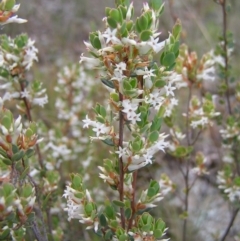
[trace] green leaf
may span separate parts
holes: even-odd
[[[84,205],[84,209],[87,216],[90,216],[93,210],[93,206],[92,203],[88,203]]]
[[[148,198],[149,196],[150,198],[155,196],[156,194],[156,192],[154,188],[150,187],[148,190],[147,194]]]
[[[3,10],[7,11],[11,11],[15,4],[16,3],[15,0],[6,0],[5,2],[4,9]]]
[[[161,230],[163,232],[164,231],[166,226],[164,221],[162,219],[158,219],[155,224],[155,229]]]
[[[8,131],[11,127],[11,123],[12,124],[11,120],[8,116],[4,116],[2,119],[1,123]]]
[[[35,151],[34,149],[28,149],[25,154],[27,154],[25,155],[29,158],[34,155]]]
[[[109,229],[110,230],[106,230],[108,231],[106,232],[104,237],[105,239],[105,240],[109,241],[107,240],[112,240],[113,234],[113,232]]]
[[[117,21],[114,19],[110,17],[108,17],[107,20],[107,22],[111,28],[115,28],[113,29],[117,28]]]
[[[118,237],[119,241],[126,241],[127,240],[127,236],[124,234],[123,234]]]
[[[147,224],[148,225],[144,225],[141,230],[145,232],[147,232],[151,231],[151,225]]]
[[[119,224],[117,220],[111,220],[110,225],[110,226],[116,229],[117,228]]]
[[[19,152],[19,149],[17,145],[13,144],[12,145],[12,152],[15,154]]]
[[[22,48],[26,45],[28,40],[28,36],[25,34],[21,34],[23,35],[19,35],[15,40],[16,41],[14,41],[18,48]]]
[[[132,211],[131,208],[127,208],[125,211],[125,216],[128,221],[130,219],[132,215]]]
[[[175,63],[175,54],[171,52],[167,52],[163,58],[161,64],[165,66],[166,67],[170,66]]]
[[[130,78],[129,81],[132,87],[132,88],[136,88],[138,83],[137,79],[135,78]]]
[[[12,165],[12,161],[11,160],[7,158],[3,158],[2,160],[4,164],[9,165],[7,166],[11,166]]]
[[[158,140],[159,136],[159,132],[158,131],[155,131],[151,132],[148,138],[151,143],[152,141],[152,143]]]
[[[155,230],[154,230],[153,234],[156,239],[161,238],[163,233],[161,230],[157,229]]]
[[[123,86],[124,90],[132,90],[132,87],[130,83],[129,83],[127,79],[124,79],[123,82]]]
[[[236,177],[234,180],[234,184],[238,186],[239,188],[240,186],[240,177]]]
[[[126,26],[128,31],[130,32],[132,30],[133,26],[133,21],[131,20],[129,21],[128,21]],[[141,32],[140,30],[139,32]]]
[[[110,17],[117,22],[121,21],[120,20],[120,14],[118,10],[116,9],[111,9],[109,13],[109,17]]]
[[[124,202],[117,200],[113,200],[113,204],[115,204],[117,206],[121,207],[125,207],[125,206]]]
[[[152,35],[152,31],[149,30],[145,30],[140,33],[140,37],[141,41],[148,41]]]
[[[158,118],[157,115],[152,122],[152,126],[151,124],[150,130],[151,132],[155,131],[159,131],[161,127],[162,122],[162,118]]]
[[[113,140],[111,139],[104,139],[106,140],[102,140],[102,142],[109,146],[115,146]]]
[[[114,89],[115,88],[113,82],[110,80],[105,79],[101,79],[101,82],[110,88]]]
[[[25,152],[21,150],[21,151],[18,152],[12,156],[12,161],[16,162],[20,160],[24,157],[25,153]]]
[[[32,137],[34,133],[33,132],[30,128],[28,128],[25,133],[26,137],[31,138]]]
[[[100,225],[104,227],[106,227],[108,225],[106,217],[105,218],[104,214],[101,214],[99,218]]]
[[[1,154],[4,158],[8,158],[8,156],[5,150],[3,150],[0,146],[0,156]]]
[[[173,31],[172,32],[175,39],[177,39],[181,36],[180,35],[182,28],[180,20],[178,19],[176,23],[173,28]]]
[[[160,88],[164,87],[166,84],[166,82],[162,80],[156,80],[155,85],[155,87]]]
[[[140,25],[138,26],[142,29],[140,30],[146,30],[148,27],[148,20],[146,16],[143,15],[141,16],[137,19],[138,23],[136,23]]]
[[[122,37],[127,37],[128,36],[128,32],[126,27],[126,23],[125,21],[122,25],[120,30]]]
[[[172,155],[176,157],[184,157],[191,153],[193,149],[193,147],[189,146],[191,147],[178,146],[174,152],[171,152]]]
[[[11,195],[14,189],[14,186],[10,183],[5,183],[2,185],[3,189],[4,197],[7,197]]]
[[[100,114],[104,119],[106,116],[106,110],[104,106],[100,105],[99,115]]]
[[[137,152],[141,150],[141,147],[139,143],[137,142],[133,142],[131,146],[133,150],[133,151]]]
[[[29,172],[29,167],[25,168],[25,169],[21,174],[20,178],[21,180],[25,179],[25,178]]]
[[[29,198],[27,197],[31,196],[32,192],[33,194],[33,189],[31,185],[29,184],[28,184],[24,186],[22,190],[21,195],[25,198]]]
[[[110,219],[115,219],[115,212],[113,208],[114,207],[108,206],[106,206],[105,210],[106,216]]]
[[[150,0],[149,2],[149,6],[156,11],[158,11],[162,5],[162,0]]]
[[[119,6],[118,7],[119,11],[121,11],[121,13],[124,20],[126,17],[127,10],[125,6],[121,5]]]
[[[93,41],[93,47],[97,49],[101,49],[102,45],[101,47],[101,43],[98,37],[95,37]]]
[[[3,230],[3,231],[0,235],[0,240],[4,241],[5,240],[9,240],[7,239],[11,237],[9,237],[10,231],[10,229],[5,229],[7,230]]]
[[[80,186],[81,188],[82,183],[82,177],[78,175],[73,175],[72,178],[72,187],[73,189],[77,189],[77,191]]]

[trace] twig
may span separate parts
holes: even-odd
[[[38,186],[30,175],[28,174],[27,176],[29,180],[29,181],[31,184],[35,189],[36,199],[39,207],[38,211],[38,215],[42,224],[42,228],[43,236],[41,240],[39,241],[48,241],[46,227],[45,229],[44,221],[41,209],[41,201],[39,192],[39,188]],[[37,226],[36,222],[34,227]]]
[[[28,101],[26,97],[24,97],[22,98],[26,109],[26,114],[29,121],[30,122],[32,122],[31,109]],[[42,169],[44,170],[43,158],[42,157],[39,146],[40,145],[36,144],[36,152],[38,156],[38,161],[41,168]],[[23,92],[25,88],[24,83],[22,80],[19,80],[20,87],[22,92]]]
[[[227,36],[227,21],[226,4],[226,0],[222,0],[220,1],[219,1],[222,8],[223,20],[223,48],[224,54],[225,68],[224,66],[225,71],[224,78],[227,89],[226,92],[226,96],[228,111],[231,116],[232,113],[230,101],[229,82],[228,81],[228,70],[229,66],[228,51],[227,47],[228,43]]]
[[[32,224],[32,229],[37,240],[38,241],[45,241],[45,240],[42,236],[38,227],[38,226],[34,220],[31,224]]]
[[[229,221],[229,223],[223,235],[220,240],[220,241],[224,241],[225,240],[227,236],[230,231],[230,230],[233,225],[238,213],[240,209],[240,208],[236,208],[238,209],[233,210],[231,218]]]
[[[188,203],[189,205],[188,201],[190,188],[189,190],[189,167],[190,159],[188,158],[187,162],[187,166],[186,166],[187,168],[186,173],[184,175],[185,188],[185,192],[184,207],[185,207],[184,209],[186,215],[188,212]],[[187,217],[184,219],[183,226],[182,241],[186,241],[187,229]]]
[[[135,211],[135,197],[136,191],[137,177],[138,171],[136,171],[133,173],[133,177],[132,186],[133,190],[131,204],[132,214],[128,224],[128,230],[132,228],[133,221],[136,209]]]
[[[123,202],[124,198],[124,167],[122,157],[119,157],[119,186],[118,188],[120,200],[121,201]],[[119,148],[121,147],[122,149],[123,145],[123,140],[124,122],[124,117],[120,109],[119,114]],[[122,228],[125,229],[125,223],[124,208],[122,207],[120,208],[121,222]],[[119,100],[122,101],[123,101],[123,96],[119,91]]]
[[[189,83],[189,90],[187,104],[187,109],[186,124],[186,134],[187,140],[187,144],[189,147],[191,142],[190,140],[189,121],[189,114],[190,104],[192,93],[192,85],[193,84]]]

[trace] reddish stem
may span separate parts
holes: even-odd
[[[119,186],[118,188],[120,200],[122,203],[124,200],[124,167],[122,157],[119,157]],[[120,109],[119,114],[119,148],[121,147],[122,149],[123,145],[123,140],[124,122],[124,117]],[[125,221],[124,208],[122,207],[120,208],[121,224],[123,229],[125,229]],[[123,96],[120,92],[119,94],[119,99],[122,103],[123,100]]]

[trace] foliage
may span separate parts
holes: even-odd
[[[223,32],[215,49],[203,55],[200,60],[195,51],[190,51],[186,44],[180,44],[182,27],[180,20],[176,21],[167,39],[160,41],[161,34],[158,30],[159,21],[165,6],[161,0],[151,0],[143,5],[140,16],[136,16],[133,4],[126,0],[115,0],[115,8],[106,8],[103,20],[106,29],[94,31],[89,34],[89,42],[84,42],[90,56],[81,55],[79,64],[72,64],[63,68],[54,87],[56,115],[54,124],[50,118],[39,118],[37,112],[39,107],[46,108],[49,97],[43,83],[38,80],[29,80],[29,72],[33,64],[38,61],[38,49],[26,33],[12,38],[6,35],[0,35],[0,169],[0,240],[64,240],[72,237],[71,229],[63,213],[67,212],[69,222],[75,218],[88,230],[92,230],[96,236],[91,236],[92,240],[136,241],[147,240],[168,240],[171,236],[171,226],[169,233],[164,217],[158,217],[152,210],[158,206],[160,201],[180,187],[172,182],[170,178],[164,173],[157,179],[152,178],[147,185],[140,185],[141,181],[139,173],[143,170],[155,171],[150,165],[156,165],[159,151],[171,157],[181,174],[184,181],[184,188],[180,190],[182,205],[179,215],[182,223],[182,237],[175,240],[187,241],[187,237],[189,222],[194,219],[189,212],[189,198],[197,179],[209,175],[207,155],[198,147],[203,134],[214,128],[221,137],[219,164],[218,172],[214,177],[219,190],[232,208],[232,215],[226,228],[216,240],[225,241],[239,211],[240,193],[239,135],[239,83],[233,78],[230,64],[234,46],[233,35],[227,32],[227,0],[216,1],[221,6],[223,15]],[[3,0],[0,4],[0,24],[27,22],[15,15],[20,6],[13,0]],[[98,187],[93,187],[89,181],[95,180],[96,172],[103,181],[104,191],[100,192]],[[218,89],[216,93],[209,92],[206,85],[213,82]],[[186,94],[186,102],[182,103],[181,91]],[[82,230],[77,235],[86,237],[86,231]],[[68,170],[74,171],[67,182]],[[100,148],[93,143],[100,143]]]

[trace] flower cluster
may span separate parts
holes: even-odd
[[[1,194],[0,203],[0,240],[8,240],[9,235],[16,240],[20,240],[24,238],[25,233],[26,229],[22,226],[27,223],[30,223],[34,216],[34,213],[32,212],[35,201],[35,191],[33,187],[27,184],[22,186],[23,187],[15,188],[12,184],[8,182],[4,182],[0,187],[0,196]]]
[[[10,23],[23,23],[27,22],[27,20],[19,18],[18,17],[17,15],[14,15],[18,10],[20,6],[20,4],[15,4],[15,0],[2,0],[0,4],[0,24],[3,25]]]
[[[239,202],[240,198],[240,178],[239,176],[235,176],[231,173],[232,171],[232,167],[229,166],[231,165],[225,165],[224,170],[218,172],[217,180],[219,189],[223,190],[224,193],[228,198],[231,202]]]
[[[27,35],[20,35],[13,39],[4,35],[0,36],[0,61],[1,65],[0,70],[0,74],[1,90],[5,91],[5,92],[2,98],[4,102],[6,101],[10,101],[14,99],[18,99],[27,100],[29,106],[36,105],[43,107],[48,101],[48,97],[46,94],[46,89],[42,87],[42,82],[38,81],[34,81],[30,84],[27,83],[26,78],[26,72],[30,69],[34,62],[39,60],[37,56],[38,51],[34,44],[33,40],[29,39]],[[21,105],[19,108],[22,109]]]
[[[213,119],[215,117],[220,115],[220,113],[215,111],[214,104],[211,96],[204,98],[203,99],[201,104],[200,100],[197,98],[199,97],[193,96],[190,102],[189,112],[188,113],[190,121],[190,126],[194,129],[198,128],[202,129],[208,125],[211,124],[211,119]]]
[[[94,228],[94,231],[97,232],[98,230],[98,223],[99,223],[97,215],[97,208],[95,203],[94,203],[88,190],[83,187],[82,180],[81,176],[77,175],[72,175],[72,180],[71,185],[67,186],[67,188],[64,192],[63,197],[67,198],[67,206],[65,209],[68,213],[68,220],[74,219],[78,219],[81,223],[86,224],[88,229]]]
[[[0,188],[0,239],[4,240],[11,235],[16,240],[20,240],[24,237],[25,231],[24,225],[31,222],[34,217],[32,210],[36,199],[35,188],[31,185],[26,183],[26,181],[29,169],[29,159],[34,153],[34,148],[41,139],[38,139],[37,132],[37,127],[35,123],[30,123],[28,127],[24,128],[21,121],[21,115],[16,119],[13,118],[13,114],[2,106],[3,102],[0,97],[1,108],[0,106],[0,165],[1,169],[0,174],[0,179],[3,183]]]
[[[176,70],[177,72],[182,74],[182,77],[186,82],[191,83],[198,83],[204,81],[214,81],[216,77],[216,70],[215,65],[216,61],[212,52],[208,53],[204,55],[203,56],[201,60],[198,60],[198,57],[196,52],[189,52],[188,48],[184,43],[180,48],[180,52],[177,61]]]

